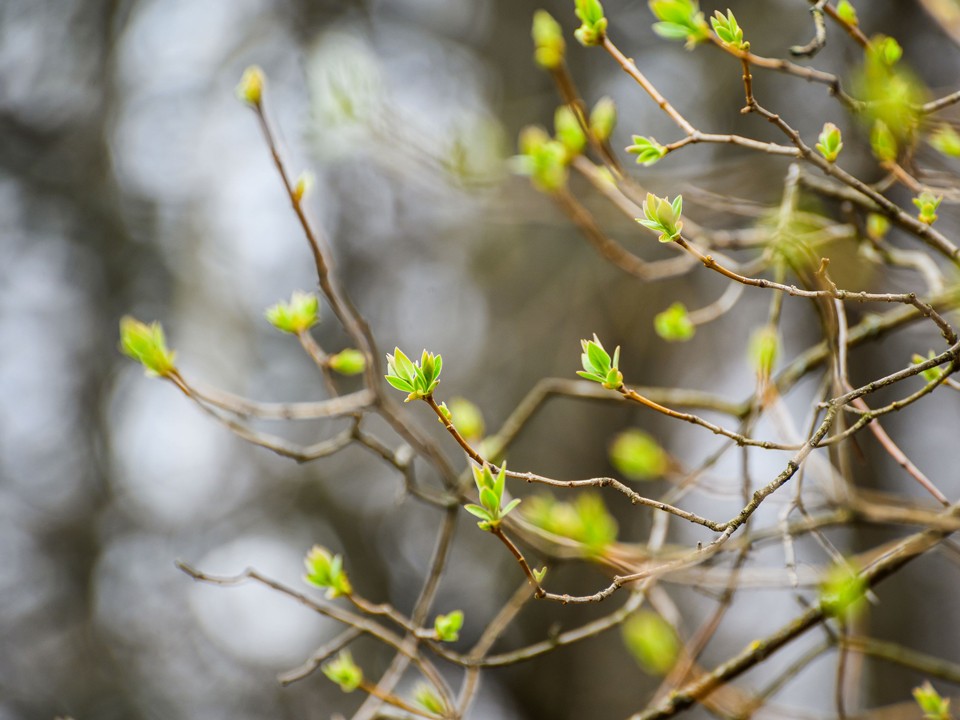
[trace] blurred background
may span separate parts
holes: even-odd
[[[660,284],[638,282],[597,257],[553,204],[505,168],[520,128],[534,122],[550,127],[558,100],[551,79],[534,65],[529,30],[534,9],[549,8],[567,30],[569,64],[589,105],[608,94],[620,105],[614,148],[629,145],[631,133],[677,140],[677,130],[603,52],[575,44],[572,3],[513,0],[0,0],[0,419],[0,719],[325,718],[359,704],[318,674],[285,689],[275,681],[339,629],[263,587],[201,587],[174,567],[177,558],[213,573],[236,573],[249,566],[299,587],[303,552],[318,542],[345,554],[352,581],[365,596],[409,611],[423,578],[440,514],[403,496],[401,481],[359,448],[304,467],[245,444],[117,352],[118,320],[124,314],[162,322],[185,375],[258,400],[283,401],[323,398],[323,381],[298,346],[265,323],[263,309],[297,289],[315,288],[312,261],[252,115],[233,95],[244,67],[259,63],[269,77],[268,100],[290,169],[317,173],[309,211],[328,229],[348,293],[372,325],[382,350],[428,348],[444,356],[442,399],[461,394],[477,403],[494,429],[541,376],[573,377],[581,338],[597,332],[607,345],[623,345],[623,368],[630,383],[710,389],[738,402],[754,390],[743,349],[752,329],[766,318],[767,298],[745,297],[732,314],[700,330],[691,345],[668,345],[652,333],[652,317],[677,299],[697,308],[718,297],[725,285],[701,272]],[[658,681],[642,673],[613,632],[526,665],[486,673],[473,718],[621,718],[643,707]],[[654,37],[646,2],[607,0],[612,36],[693,123],[704,130],[775,138],[761,119],[743,116],[739,66],[707,47],[692,53]],[[558,399],[528,428],[510,457],[511,466],[567,478],[609,474],[607,447],[616,431],[642,427],[689,467],[720,446],[715,437],[627,408]],[[871,617],[873,633],[959,661],[955,569],[936,556],[918,562],[887,587]],[[775,205],[787,163],[726,148],[697,146],[637,174],[645,187],[672,196],[691,185]],[[460,647],[465,649],[521,581],[513,560],[464,516],[436,610],[464,609],[467,621]],[[863,28],[897,36],[913,68],[933,91],[956,90],[960,52],[916,2],[871,0],[858,7]],[[951,498],[960,490],[955,452],[958,406],[939,394],[886,421],[887,429]],[[852,152],[858,131],[821,86],[758,73],[757,97],[813,140],[825,119],[842,126]],[[757,53],[781,56],[813,35],[807,1],[771,0],[731,3]],[[737,608],[703,659],[709,666],[798,613],[791,594],[754,591]],[[610,610],[537,605],[527,609],[497,647],[516,647]],[[860,381],[894,370],[937,341],[926,327],[855,354]],[[776,699],[820,717],[831,716],[834,664],[823,659]],[[572,186],[615,238],[649,260],[671,254],[583,185]],[[858,470],[867,486],[921,496],[869,437]],[[919,676],[868,663],[864,703],[904,701]],[[789,357],[818,339],[813,310],[788,302],[785,353]],[[834,28],[815,65],[847,74],[861,53]],[[644,540],[650,517],[605,496],[625,539]],[[698,626],[712,602],[687,587],[669,587],[690,629]],[[710,228],[734,227],[750,221],[689,201],[683,211]],[[336,432],[336,422],[270,428],[305,443]],[[688,506],[716,518],[727,517],[738,498],[703,495]],[[830,270],[868,286],[854,251],[839,249]],[[570,592],[592,592],[607,583],[598,572],[558,574]],[[361,641],[354,654],[374,678],[391,656]],[[316,337],[330,351],[348,341],[327,312]],[[754,479],[766,483],[782,466],[779,459],[755,455]],[[735,487],[739,461],[733,455],[711,471]],[[848,169],[879,179],[865,155],[850,152]],[[800,423],[814,385],[787,398]],[[940,229],[956,237],[957,214],[943,206]],[[884,288],[909,287],[912,275],[874,279]],[[431,432],[441,430],[422,407],[406,407]],[[800,645],[775,659],[769,677],[804,650]],[[801,562],[824,563],[811,547]],[[766,558],[782,568],[781,548]]]

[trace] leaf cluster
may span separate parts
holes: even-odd
[[[583,370],[576,372],[580,377],[599,383],[605,388],[615,390],[623,385],[623,376],[618,367],[620,347],[616,347],[612,358],[604,349],[595,333],[592,340],[581,339],[582,350],[581,359]]]
[[[637,222],[646,227],[660,233],[659,241],[664,243],[673,241],[680,236],[683,224],[681,220],[682,206],[682,196],[678,195],[672,202],[667,197],[659,198],[648,191],[644,205],[644,218],[637,218]]]
[[[392,387],[408,393],[405,402],[431,396],[438,384],[442,366],[442,357],[438,354],[433,354],[424,349],[419,362],[412,362],[399,348],[395,348],[394,354],[386,356],[387,362],[387,373],[384,377]]]
[[[342,555],[332,555],[329,550],[316,544],[308,552],[304,560],[306,571],[303,580],[312,585],[327,590],[326,597],[332,599],[342,596],[349,596],[353,592],[351,584],[343,567]]]
[[[484,463],[482,467],[472,467],[475,482],[479,495],[480,505],[472,504],[465,505],[466,510],[480,519],[478,525],[482,530],[491,531],[498,529],[504,517],[522,502],[519,498],[512,499],[505,507],[502,504],[505,487],[506,471],[505,465],[501,466],[499,471],[495,477],[489,465]]]
[[[175,353],[167,348],[163,329],[159,322],[154,322],[149,325],[137,320],[131,316],[124,316],[120,322],[120,347],[122,352],[143,365],[148,376],[155,376],[166,377],[175,371]]]

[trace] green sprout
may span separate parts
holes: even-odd
[[[881,35],[876,35],[871,41],[866,50],[870,60],[880,63],[888,67],[892,67],[899,62],[903,54],[903,50],[899,43],[892,37]]]
[[[699,7],[697,0],[650,0],[649,7],[658,21],[653,26],[654,32],[664,38],[672,40],[685,40],[687,49],[692,49],[695,45],[709,39],[709,28]]]
[[[575,0],[575,14],[581,20],[581,24],[574,34],[577,40],[584,46],[594,46],[601,45],[605,39],[608,22],[604,14],[603,8],[599,0]]]
[[[618,529],[616,522],[597,493],[588,492],[580,494],[574,502],[570,503],[558,501],[550,494],[537,495],[524,505],[524,516],[533,524],[552,534],[571,539],[584,545],[588,556],[600,556],[608,546],[616,540]]]
[[[859,25],[859,21],[855,7],[847,0],[841,0],[837,3],[836,12],[838,17],[842,20],[850,25],[855,27]]]
[[[835,124],[828,122],[824,124],[818,139],[819,141],[815,147],[828,162],[835,162],[843,146],[841,131]]]
[[[674,302],[665,310],[657,314],[654,319],[654,327],[657,334],[665,340],[672,342],[680,342],[687,341],[693,338],[696,328],[690,317],[684,304],[680,302]]]
[[[938,366],[929,368],[921,372],[922,376],[927,383],[939,382],[946,370]],[[913,365],[923,363],[934,358],[937,354],[931,349],[926,357],[919,354],[914,354],[911,359]]]
[[[658,614],[652,611],[643,610],[633,615],[622,626],[622,637],[628,649],[638,663],[647,673],[657,676],[666,675],[675,664],[680,654],[680,643],[674,628]]]
[[[877,213],[870,213],[867,217],[866,228],[868,237],[875,240],[879,240],[886,236],[890,228],[890,220],[884,216]]]
[[[897,140],[894,134],[883,120],[879,119],[875,121],[870,134],[870,141],[872,152],[879,162],[892,162],[896,160],[898,152],[898,145]]]
[[[482,439],[485,432],[485,425],[483,415],[480,409],[471,401],[461,397],[455,397],[450,400],[450,409],[444,404],[440,405],[449,414],[447,419],[454,424],[459,434],[469,441]]]
[[[648,192],[644,206],[645,219],[637,218],[636,221],[648,228],[660,233],[659,241],[664,243],[673,241],[680,236],[683,224],[680,219],[682,210],[682,196],[678,195],[672,202],[667,198],[660,198]]]
[[[462,628],[464,620],[464,613],[458,609],[445,615],[441,614],[435,618],[434,627],[437,637],[443,642],[456,642],[459,638],[459,632]]]
[[[307,193],[310,192],[315,184],[315,177],[312,173],[305,171],[299,175],[294,185],[293,192],[293,196],[297,203],[301,202]]]
[[[343,569],[342,555],[332,555],[329,550],[316,544],[308,552],[304,559],[306,571],[304,578],[306,582],[317,587],[327,590],[326,597],[331,600],[341,596],[348,596],[352,594],[353,590],[346,573]]]
[[[123,353],[142,364],[147,376],[168,377],[176,371],[175,362],[175,353],[167,348],[164,332],[161,325],[156,321],[148,325],[130,316],[124,316],[120,321],[120,348]]]
[[[928,139],[929,144],[941,153],[949,157],[960,157],[960,135],[951,125],[944,123],[933,132]]]
[[[617,112],[616,105],[612,98],[605,96],[598,100],[591,111],[589,118],[589,126],[592,133],[600,142],[604,142],[610,139],[617,121]]]
[[[519,141],[520,155],[514,157],[512,163],[515,172],[530,177],[532,182],[539,190],[550,193],[558,191],[567,184],[567,150],[561,142],[552,139],[543,128],[536,126],[529,126],[521,132]]]
[[[357,689],[363,683],[363,673],[360,667],[354,663],[351,653],[347,650],[343,650],[333,659],[322,666],[322,670],[325,676],[335,683],[339,685],[343,692],[350,693]]]
[[[554,119],[556,140],[562,144],[566,152],[568,162],[582,153],[586,145],[587,139],[574,111],[569,106],[563,105],[557,108]]]
[[[562,28],[550,13],[541,9],[534,13],[531,33],[535,48],[535,61],[541,67],[547,70],[552,70],[561,66],[564,60],[565,50],[565,43]]]
[[[734,47],[739,50],[744,52],[749,51],[750,43],[744,41],[743,30],[739,25],[732,11],[729,8],[725,17],[720,10],[715,11],[715,15],[711,19],[711,24],[717,36],[725,43]]]
[[[411,361],[399,348],[395,348],[394,355],[386,355],[388,371],[385,378],[391,386],[399,390],[409,393],[404,402],[425,398],[431,396],[438,384],[442,366],[442,357],[423,350],[420,361],[416,362]]]
[[[472,467],[481,505],[467,504],[464,509],[482,520],[476,524],[483,530],[493,532],[497,531],[504,517],[522,502],[519,498],[513,499],[506,506],[502,506],[503,495],[505,487],[506,467],[502,465],[496,477],[493,476],[490,466],[485,462],[482,467]]]
[[[247,68],[244,72],[239,83],[236,88],[236,94],[238,99],[255,107],[259,107],[262,102],[263,91],[265,84],[265,76],[261,68],[255,65]]]
[[[913,689],[912,693],[915,700],[923,713],[924,720],[952,720],[952,716],[950,712],[950,699],[941,697],[929,681],[925,681],[922,685]]]
[[[779,352],[780,342],[776,327],[769,325],[765,325],[754,332],[750,339],[748,347],[748,355],[758,377],[765,381],[771,377]]]
[[[853,91],[864,102],[862,116],[869,127],[876,121],[882,121],[897,140],[905,143],[911,142],[921,119],[920,109],[928,93],[922,82],[907,68],[898,64],[904,51],[892,37],[878,36],[871,40],[866,50],[863,65],[853,77]]]
[[[656,163],[667,153],[667,149],[658,143],[654,138],[635,135],[633,137],[633,144],[627,147],[626,151],[637,156],[636,162],[645,166],[650,166]]]
[[[352,348],[348,348],[328,357],[327,363],[329,367],[340,375],[349,376],[357,375],[363,372],[366,368],[366,356],[359,350]]]
[[[314,294],[295,290],[289,302],[280,301],[265,311],[265,317],[275,328],[283,332],[298,335],[306,331],[318,322],[319,316],[319,298]]]
[[[581,359],[583,370],[576,372],[579,377],[599,383],[606,389],[616,390],[623,385],[623,376],[618,368],[620,347],[616,346],[612,360],[603,347],[595,333],[592,340],[581,339],[582,350]]]
[[[429,712],[439,716],[445,716],[448,710],[445,704],[432,688],[424,683],[420,683],[415,690],[414,695],[414,699],[418,704]]]
[[[935,196],[929,192],[925,191],[911,201],[918,209],[918,217],[919,221],[928,225],[932,225],[938,218],[936,212],[942,202],[943,196]]]
[[[858,614],[864,609],[867,586],[865,579],[854,568],[847,564],[837,564],[829,571],[820,586],[820,606],[828,616],[849,619]]]
[[[669,458],[665,450],[649,434],[637,429],[630,429],[617,434],[609,449],[610,461],[617,470],[630,480],[645,481],[659,478],[665,474],[669,466]]]

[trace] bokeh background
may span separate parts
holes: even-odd
[[[274,401],[321,398],[324,387],[308,357],[264,322],[263,308],[315,283],[310,257],[251,114],[232,92],[245,66],[259,63],[269,76],[269,102],[291,169],[312,169],[317,175],[309,210],[329,231],[347,289],[386,349],[427,347],[444,355],[444,396],[463,395],[477,403],[494,429],[541,376],[571,377],[578,364],[578,339],[594,333],[623,347],[623,367],[631,382],[711,389],[739,401],[754,385],[742,348],[767,306],[750,298],[687,345],[669,346],[652,334],[652,317],[676,298],[695,308],[719,296],[724,284],[701,273],[662,284],[641,284],[597,258],[555,207],[504,167],[520,127],[550,123],[558,101],[550,79],[533,64],[529,22],[536,7],[550,8],[568,31],[570,65],[588,103],[611,94],[621,109],[614,147],[625,147],[631,133],[676,139],[674,127],[605,55],[574,43],[572,3],[517,0],[1,0],[0,5],[0,566],[0,719],[326,718],[358,704],[318,675],[282,690],[275,675],[297,665],[338,628],[264,588],[198,586],[173,566],[180,558],[210,572],[233,573],[250,566],[298,586],[302,554],[315,542],[343,551],[360,592],[408,611],[422,580],[439,514],[403,497],[400,480],[358,448],[304,467],[248,446],[117,352],[117,322],[124,313],[162,321],[185,374],[234,392]],[[614,632],[531,664],[486,674],[474,718],[621,718],[642,707],[657,683],[639,670]],[[699,128],[774,138],[761,119],[742,117],[739,67],[707,47],[691,54],[653,36],[646,2],[611,0],[605,4],[615,40]],[[690,466],[717,447],[715,438],[610,404],[554,401],[522,437],[510,465],[568,478],[610,473],[606,447],[617,430],[641,426]],[[878,635],[959,660],[956,569],[943,558],[921,560],[884,594],[870,621]],[[642,184],[670,196],[689,185],[772,204],[778,202],[785,162],[699,145],[639,174]],[[464,517],[436,609],[466,611],[465,648],[521,580],[512,559]],[[865,29],[897,36],[915,70],[932,89],[956,89],[960,52],[916,2],[871,0],[858,9]],[[887,428],[953,498],[960,489],[956,460],[957,404],[935,397],[887,422]],[[841,124],[853,152],[858,131],[822,88],[779,76],[757,75],[757,95],[812,139],[825,119]],[[780,56],[812,34],[807,3],[800,0],[731,3],[757,52]],[[751,591],[704,657],[708,665],[798,612],[791,594]],[[500,647],[515,647],[609,609],[536,606],[508,631]],[[924,328],[855,355],[861,380],[893,370],[936,341]],[[670,253],[580,184],[573,186],[612,235],[651,260]],[[829,717],[834,666],[824,659],[777,699]],[[868,663],[864,701],[871,705],[906,699],[918,676]],[[866,486],[917,494],[869,439],[858,472]],[[815,315],[800,302],[788,303],[786,353],[796,352],[816,339]],[[834,31],[817,64],[847,72],[859,51]],[[607,498],[625,538],[642,539],[650,518]],[[686,587],[670,588],[694,629],[711,602]],[[744,219],[690,202],[684,211],[710,227],[734,227]],[[696,511],[725,518],[737,498],[721,493],[691,501]],[[355,653],[373,677],[385,668],[390,655],[360,642]],[[559,575],[574,593],[606,584],[598,573]],[[305,442],[335,431],[332,423],[278,429]],[[328,314],[316,336],[330,350],[347,341]],[[834,267],[863,282],[855,253],[838,249]],[[718,486],[736,485],[736,458],[715,467]],[[761,481],[779,468],[777,460],[758,457],[752,470]],[[865,156],[849,153],[850,168],[877,180]],[[789,402],[800,419],[809,396],[802,389]],[[956,236],[956,214],[945,209],[941,229]],[[421,407],[408,407],[431,432],[440,430]],[[822,564],[823,556],[807,546],[803,562]],[[906,288],[910,275],[881,279]]]

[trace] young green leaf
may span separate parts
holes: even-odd
[[[896,160],[898,152],[898,147],[897,140],[893,133],[883,120],[878,119],[874,123],[870,137],[871,148],[875,157],[881,162],[891,162]]]
[[[820,604],[825,613],[830,616],[849,619],[858,614],[864,609],[867,586],[866,581],[856,570],[848,564],[838,564],[831,569],[824,579],[820,586]]]
[[[442,357],[423,350],[419,363],[413,363],[399,348],[395,348],[394,355],[386,355],[387,363],[387,373],[384,378],[395,388],[408,393],[405,403],[413,400],[426,398],[432,394],[439,383],[439,378],[442,367]]]
[[[835,162],[843,146],[841,132],[839,128],[833,123],[825,123],[819,136],[816,148],[828,162]]]
[[[618,368],[620,347],[616,348],[612,359],[603,347],[595,333],[592,340],[581,339],[582,350],[581,359],[583,370],[576,373],[581,377],[599,383],[608,389],[618,389],[622,384],[623,377]]]
[[[504,507],[502,503],[505,490],[506,474],[506,465],[501,465],[498,474],[494,476],[490,466],[485,463],[480,467],[473,466],[472,469],[481,505],[469,504],[465,505],[465,510],[482,519],[477,526],[486,531],[493,531],[497,529],[505,516],[520,503],[520,499],[515,499],[511,501]]]
[[[460,610],[456,610],[444,615],[438,615],[435,619],[434,628],[438,638],[443,642],[456,642],[459,638],[459,632],[462,628],[464,620],[464,613]]]
[[[289,302],[280,301],[266,310],[265,315],[267,319],[274,327],[282,332],[298,335],[306,331],[318,322],[319,316],[319,298],[314,294],[295,290]]]
[[[556,69],[563,63],[565,52],[565,42],[562,29],[558,22],[545,10],[537,10],[533,15],[532,33],[535,49],[535,60],[540,67],[549,70]]]
[[[937,128],[930,136],[928,140],[929,144],[941,153],[949,157],[960,157],[960,135],[951,125],[944,123]]]
[[[924,224],[931,225],[938,219],[937,210],[942,201],[943,196],[935,196],[929,192],[925,191],[911,201],[918,209],[918,219]]]
[[[750,339],[748,350],[750,360],[759,378],[765,381],[771,377],[779,352],[780,341],[776,328],[769,325],[765,325],[754,332]]]
[[[432,688],[424,683],[420,683],[417,687],[414,694],[414,699],[418,704],[429,712],[441,717],[446,716],[448,709],[443,701]]]
[[[259,107],[262,102],[263,89],[265,85],[265,77],[262,69],[255,65],[247,68],[244,72],[236,89],[236,94],[238,99],[255,107]]]
[[[842,20],[852,26],[856,27],[859,23],[856,10],[849,0],[839,0],[836,9],[837,16]]]
[[[637,429],[631,429],[622,432],[617,435],[610,447],[609,454],[612,465],[629,480],[644,481],[655,479],[664,476],[669,466],[669,458],[666,452],[649,434]]]
[[[573,110],[569,106],[563,105],[557,108],[554,119],[556,140],[562,144],[567,154],[568,161],[581,154],[586,146],[587,138]]]
[[[929,681],[925,681],[921,686],[914,688],[912,693],[915,700],[923,713],[924,720],[954,720],[950,710],[950,699],[941,697]]]
[[[574,34],[577,40],[584,46],[592,46],[601,45],[605,37],[608,22],[604,14],[603,8],[599,0],[575,0],[575,14],[581,20],[581,24]]]
[[[683,224],[680,219],[682,210],[682,196],[678,195],[672,202],[667,198],[660,198],[648,192],[644,206],[645,218],[636,218],[637,222],[659,233],[659,242],[671,242],[680,236]]]
[[[354,663],[351,653],[347,650],[342,650],[335,658],[324,664],[321,668],[325,676],[335,683],[339,685],[342,691],[348,693],[357,689],[363,681],[363,671]]]
[[[653,30],[660,36],[670,40],[684,40],[688,49],[692,49],[695,45],[708,39],[709,35],[709,28],[699,7],[697,0],[650,0],[649,5],[652,12],[659,22],[653,24]]]
[[[921,375],[927,383],[939,382],[945,371],[942,367],[933,367],[926,370],[922,371]],[[914,354],[911,359],[912,364],[919,364],[931,359],[937,354],[931,349],[926,357],[918,354]]]
[[[645,166],[650,166],[656,163],[667,153],[667,149],[658,143],[655,139],[642,136],[633,135],[633,144],[627,147],[626,151],[637,156],[636,162]]]
[[[623,625],[622,634],[625,644],[637,662],[647,673],[657,676],[665,676],[676,663],[680,650],[680,642],[673,627],[657,613],[647,610],[643,610],[631,616]]]
[[[543,192],[552,193],[565,187],[568,173],[567,166],[569,159],[567,150],[561,142],[552,139],[541,127],[529,126],[521,132],[519,141],[520,155],[513,157],[511,164],[517,174],[529,176],[534,186]]]
[[[327,590],[326,597],[331,599],[352,594],[352,587],[342,565],[342,557],[338,555],[333,555],[324,547],[315,544],[308,552],[304,559],[305,571],[304,579],[307,583]]]
[[[328,366],[337,373],[346,376],[352,376],[362,373],[366,368],[366,357],[361,351],[351,348],[347,348],[333,355],[328,358]]]
[[[590,114],[589,121],[590,130],[597,139],[602,142],[609,140],[616,124],[617,118],[617,112],[616,105],[612,98],[604,96],[595,104]]]
[[[147,375],[165,377],[170,375],[176,371],[175,362],[175,353],[167,348],[163,328],[157,321],[148,325],[137,320],[131,316],[124,316],[120,321],[120,348],[123,353],[142,364]]]
[[[654,321],[654,327],[657,334],[665,340],[672,342],[682,342],[690,340],[694,336],[696,328],[690,317],[684,304],[680,302],[674,302],[665,310],[655,316]]]
[[[715,15],[711,19],[711,24],[717,36],[725,43],[743,51],[749,50],[750,44],[744,41],[743,32],[738,23],[732,11],[729,8],[725,17],[720,10],[715,11]]]

